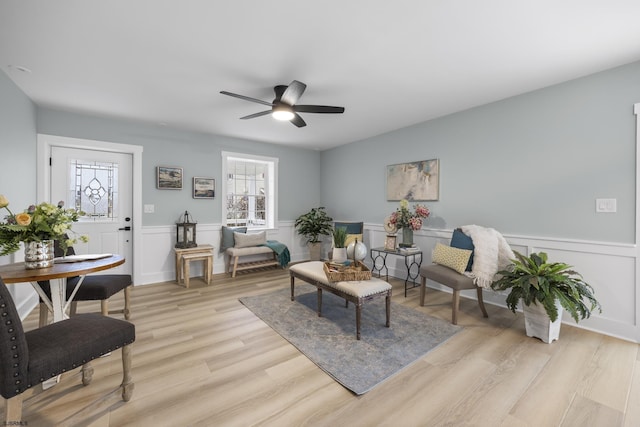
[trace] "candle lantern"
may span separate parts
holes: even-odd
[[[176,223],[177,228],[176,241],[175,247],[180,249],[195,247],[197,246],[196,241],[196,222],[192,220],[188,211],[185,211],[184,215],[181,216],[180,221]]]

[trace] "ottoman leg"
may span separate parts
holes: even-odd
[[[359,301],[356,304],[356,334],[357,340],[361,340],[361,334],[360,330],[361,326],[361,315],[362,303],[363,302]]]

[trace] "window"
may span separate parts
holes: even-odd
[[[275,228],[276,218],[276,191],[278,159],[266,157],[241,154],[236,153],[222,152],[223,185],[221,187],[223,202],[223,223],[229,226],[245,226],[256,229],[261,228]]]
[[[79,219],[83,222],[110,221],[117,220],[118,186],[118,163],[75,160],[70,160],[68,169],[70,186],[65,205],[82,211],[86,214]]]

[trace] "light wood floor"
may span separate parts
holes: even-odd
[[[132,317],[138,337],[133,347],[133,375],[135,390],[131,402],[115,401],[93,412],[83,425],[92,426],[439,426],[640,426],[640,346],[563,324],[559,341],[549,345],[525,336],[523,317],[501,308],[488,305],[489,319],[482,318],[476,301],[462,299],[459,321],[464,330],[417,362],[360,398],[343,388],[238,302],[239,297],[290,286],[287,270],[270,270],[239,275],[234,280],[218,274],[210,287],[199,279],[192,279],[190,290],[169,282],[133,288]],[[75,372],[66,374],[59,385],[27,401],[23,417],[30,427],[51,426],[117,386],[121,380],[120,350],[95,362],[93,382],[84,388]],[[413,289],[405,300],[401,281],[393,280],[394,301],[450,321],[450,294],[428,289],[426,307],[418,307],[419,289]],[[38,316],[33,312],[25,321],[26,329],[36,328]],[[98,304],[80,303],[79,311],[98,311]],[[112,305],[121,305],[121,295],[113,300]]]

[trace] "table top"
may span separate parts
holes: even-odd
[[[392,254],[404,256],[409,256],[413,255],[422,254],[422,251],[420,250],[409,252],[402,252],[398,249],[393,250],[387,249],[383,247],[380,247],[376,248],[372,248],[371,251],[389,253],[387,254]]]
[[[120,265],[125,262],[125,258],[120,255],[112,255],[108,257],[95,260],[91,260],[68,263],[60,263],[48,268],[32,269],[25,269],[23,262],[0,266],[0,276],[5,284],[50,280],[83,275],[109,269]]]
[[[208,244],[200,244],[195,247],[187,248],[175,248],[174,246],[174,251],[178,254],[184,252],[195,252],[210,251],[212,252],[214,248],[212,245]]]

